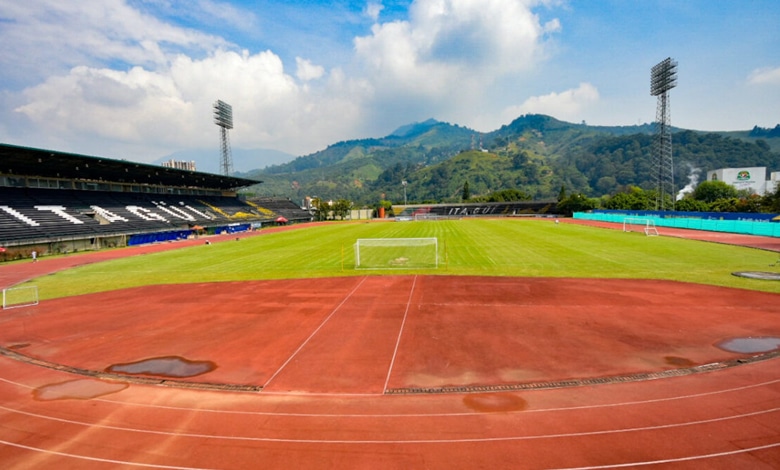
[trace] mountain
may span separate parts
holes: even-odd
[[[593,126],[565,122],[546,115],[524,115],[494,131],[486,133],[432,119],[400,127],[385,137],[338,142],[323,150],[280,164],[248,172],[245,176],[265,181],[247,190],[258,195],[275,195],[300,200],[307,196],[334,199],[344,198],[359,204],[376,204],[379,200],[404,201],[404,188],[409,202],[446,202],[459,200],[466,181],[472,196],[482,196],[505,189],[517,189],[537,199],[554,199],[563,185],[569,193],[580,192],[592,197],[613,193],[631,185],[652,189],[652,125],[620,126]],[[780,138],[772,136],[760,138],[748,134],[738,136],[674,129],[673,142],[676,182],[681,188],[689,182],[686,176],[692,169],[706,170],[725,167],[766,166],[771,171],[780,171],[780,153],[773,152],[771,142]]]
[[[295,156],[277,150],[267,149],[253,149],[233,148],[231,153],[234,171],[240,173],[263,168],[288,162],[293,160]],[[153,164],[161,164],[172,159],[178,161],[195,161],[197,171],[217,174],[221,173],[220,165],[221,155],[220,150],[216,147],[212,149],[193,149],[176,152],[156,160]]]

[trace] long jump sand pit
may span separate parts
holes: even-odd
[[[387,276],[153,286],[47,301],[35,306],[4,312],[0,332],[0,397],[0,460],[12,468],[142,465],[196,468],[245,468],[258,462],[278,468],[565,468],[660,463],[692,468],[707,462],[730,468],[777,468],[780,464],[780,317],[776,294],[665,281],[433,276]]]

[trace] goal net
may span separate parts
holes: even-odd
[[[652,219],[642,218],[625,218],[623,222],[623,232],[642,232],[648,236],[655,236],[659,235],[655,223]]]
[[[36,305],[38,304],[38,290],[37,286],[25,286],[21,287],[2,289],[2,308],[6,309]]]
[[[409,269],[432,268],[438,268],[438,238],[373,238],[371,239],[358,239],[355,244],[355,269]]]

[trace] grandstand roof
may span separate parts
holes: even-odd
[[[230,190],[253,185],[263,181],[163,167],[160,166],[99,157],[81,155],[55,151],[22,147],[0,143],[0,174],[30,177],[77,179],[132,184],[147,184],[180,187],[195,187],[224,190]]]

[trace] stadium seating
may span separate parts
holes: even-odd
[[[251,202],[256,204],[267,210],[284,217],[291,222],[302,221],[311,221],[311,214],[289,199],[268,197],[259,197],[251,199]]]
[[[46,242],[118,235],[130,235],[179,231],[197,226],[213,228],[240,223],[271,221],[280,215],[292,220],[308,220],[308,214],[290,202],[278,204],[279,211],[245,203],[236,197],[169,195],[98,191],[0,187],[0,245]],[[271,199],[264,201],[275,207],[275,203]]]

